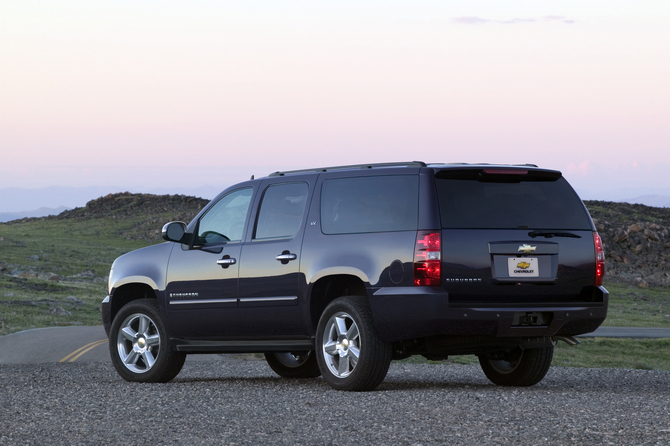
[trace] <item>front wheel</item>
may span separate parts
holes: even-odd
[[[479,356],[479,361],[482,369],[489,380],[495,384],[503,386],[531,386],[541,381],[549,370],[553,357],[554,346],[523,350],[520,348],[516,348],[502,355],[483,355]]]
[[[322,314],[317,329],[316,337],[317,361],[324,379],[331,387],[337,390],[362,391],[374,389],[383,381],[388,371],[392,356],[391,344],[380,339],[373,325],[371,312],[364,297],[358,296],[345,296],[335,300],[328,305]]]
[[[110,330],[109,345],[112,362],[119,375],[128,381],[137,382],[168,382],[177,376],[185,361],[186,354],[170,350],[166,332],[159,314],[158,305],[154,299],[142,299],[131,302],[122,308],[115,317]]]
[[[265,353],[265,358],[268,364],[275,373],[282,377],[289,378],[315,378],[321,375],[316,358],[315,351],[305,351],[303,352]]]

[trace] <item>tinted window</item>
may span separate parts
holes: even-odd
[[[289,183],[287,184],[271,185],[266,190],[260,207],[255,235],[254,239],[288,237],[292,237],[297,233],[302,221],[308,190],[308,185],[305,183]]]
[[[522,228],[541,229],[558,229],[591,230],[591,225],[581,201],[563,177],[553,181],[522,181],[514,183],[482,182],[475,179],[436,179],[441,218],[443,228],[508,229]]]
[[[322,231],[326,234],[337,234],[413,230],[417,230],[418,210],[418,175],[398,175],[396,176],[380,176],[334,179],[324,181],[321,193],[321,221]]]
[[[231,241],[240,241],[242,237],[245,222],[253,190],[252,188],[245,188],[230,193],[221,198],[201,219],[198,226],[198,235],[196,240],[196,244],[216,244]]]

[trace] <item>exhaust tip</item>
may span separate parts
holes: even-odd
[[[556,342],[559,341],[565,342],[567,344],[572,347],[577,345],[580,344],[580,341],[571,336],[556,335],[558,336],[552,336],[552,341]]]

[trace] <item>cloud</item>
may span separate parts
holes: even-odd
[[[464,16],[462,17],[457,17],[452,19],[453,21],[457,23],[474,25],[479,24],[491,22],[489,20],[478,17],[470,16]]]
[[[508,24],[513,24],[524,23],[535,22],[535,19],[524,19],[514,18],[514,19],[503,21],[501,21],[501,23]]]
[[[590,162],[590,160],[586,160],[580,164],[572,163],[568,164],[566,173],[573,175],[587,176],[592,173],[594,167],[594,163]]]
[[[565,16],[555,15],[547,15],[542,18],[546,21],[562,21],[562,22],[567,24],[571,24],[575,23],[575,20],[566,18]]]
[[[568,19],[564,16],[554,15],[547,15],[540,19],[530,18],[523,19],[521,18],[516,18],[505,20],[492,20],[474,16],[464,16],[452,18],[452,21],[456,23],[470,25],[475,25],[493,23],[508,24],[512,24],[533,23],[541,20],[548,21],[561,21],[567,24],[572,24],[576,22],[572,19]]]

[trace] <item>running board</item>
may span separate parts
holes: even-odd
[[[170,342],[172,349],[180,352],[193,353],[252,353],[275,352],[286,352],[307,351],[314,350],[314,339],[284,340],[270,340],[248,341],[244,340],[226,341],[190,341],[179,339],[171,339]]]

